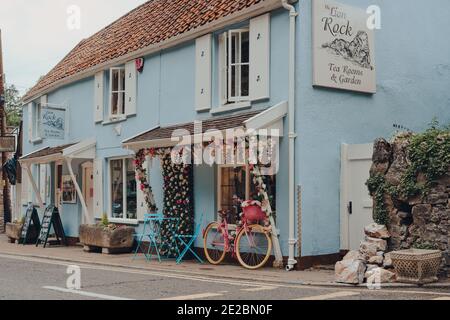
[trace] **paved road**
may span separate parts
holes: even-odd
[[[450,292],[443,290],[423,290],[419,289],[403,290],[374,290],[345,288],[341,289],[294,285],[254,283],[250,280],[246,282],[235,280],[223,280],[207,277],[175,274],[159,271],[144,271],[125,268],[104,267],[84,264],[80,265],[81,275],[81,291],[68,290],[66,285],[68,277],[67,271],[68,263],[39,259],[0,255],[0,299],[21,300],[102,300],[129,299],[206,300],[298,300],[371,300],[375,299],[390,300],[426,300],[443,299],[450,300]]]

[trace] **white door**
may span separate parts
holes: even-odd
[[[93,166],[92,162],[87,164],[83,165],[83,194],[89,214],[93,220],[94,214],[93,215],[94,210],[94,191],[93,170]]]
[[[364,237],[364,227],[373,222],[373,202],[368,190],[366,183],[369,177],[369,172],[372,164],[373,144],[362,144],[358,145],[342,145],[341,194],[341,249],[346,250],[357,250]]]

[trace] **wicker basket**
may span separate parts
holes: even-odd
[[[406,250],[391,252],[391,257],[397,276],[397,282],[409,283],[421,285],[423,284],[437,282],[438,280],[437,274],[439,270],[442,260],[442,251],[430,250],[409,249],[411,250]]]

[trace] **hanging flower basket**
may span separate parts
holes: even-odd
[[[267,217],[266,213],[262,210],[260,201],[244,201],[242,205],[243,212],[242,216],[242,220],[245,220],[249,222],[254,222],[263,221],[267,219]]]

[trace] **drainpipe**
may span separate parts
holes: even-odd
[[[295,131],[295,71],[296,63],[295,65],[296,43],[296,18],[298,15],[294,6],[288,3],[288,0],[282,0],[282,6],[289,11],[290,21],[289,59],[289,94],[288,107],[289,111],[288,115],[289,129],[289,257],[286,269],[287,271],[291,271],[297,263],[295,256],[295,247],[298,241],[295,237],[295,142],[297,135]]]

